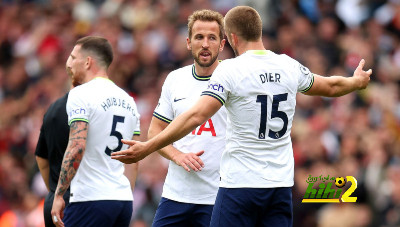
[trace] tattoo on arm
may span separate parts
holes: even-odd
[[[86,145],[86,141],[88,130],[88,123],[81,121],[78,121],[71,123],[70,128],[69,140],[67,148],[65,152],[61,168],[58,184],[56,191],[56,195],[64,195],[77,171],[82,160]]]

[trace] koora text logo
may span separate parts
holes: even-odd
[[[224,87],[223,86],[219,84],[215,84],[209,83],[208,88],[208,89],[212,88],[211,89],[219,92],[223,92],[224,91]]]
[[[310,174],[309,177],[306,181],[308,184],[305,194],[303,198],[302,203],[330,203],[349,202],[356,202],[357,197],[350,197],[357,187],[357,180],[352,176],[346,176],[346,180],[342,177],[329,177],[329,175],[326,177],[322,177],[322,175],[318,177],[312,177]],[[346,184],[347,179],[347,184],[351,184],[349,188],[343,192],[343,188]],[[317,184],[317,181],[322,183]],[[313,185],[319,185],[316,187]]]

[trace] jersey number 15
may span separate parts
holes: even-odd
[[[286,113],[278,110],[279,108],[279,103],[282,101],[286,101],[287,99],[288,93],[284,93],[284,94],[273,95],[273,100],[271,114],[271,119],[276,118],[280,118],[283,122],[283,126],[281,130],[279,131],[274,131],[270,129],[269,128],[268,137],[269,137],[273,139],[278,139],[280,138],[286,133],[288,124],[288,118]],[[261,107],[260,124],[258,136],[259,139],[265,139],[266,128],[267,122],[267,108],[268,96],[266,95],[257,95],[257,99],[256,102],[260,102],[261,103]]]

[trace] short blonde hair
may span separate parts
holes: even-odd
[[[221,39],[221,41],[224,37],[224,28],[223,15],[218,12],[210,10],[205,9],[203,10],[199,10],[190,15],[188,19],[188,34],[190,39],[192,36],[192,29],[194,24],[196,20],[204,21],[208,21],[210,22],[215,21],[218,23],[220,32],[219,35]]]
[[[242,38],[247,41],[256,41],[261,38],[262,32],[262,21],[260,16],[257,11],[253,8],[248,6],[237,6],[228,11],[225,17],[225,29],[230,33],[234,33]]]
[[[107,69],[112,62],[113,60],[113,51],[111,45],[108,40],[102,37],[94,36],[87,36],[82,38],[81,38],[77,41],[76,41],[75,45],[81,45],[81,50],[84,51],[91,53],[92,57],[96,57],[99,61],[99,64],[104,66]]]

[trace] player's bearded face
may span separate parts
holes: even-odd
[[[68,68],[66,68],[67,74],[71,77],[72,83],[72,85],[75,87],[81,85],[81,81],[80,83],[78,78],[80,77],[77,77],[75,73],[75,76],[74,74],[71,69],[71,68],[66,67]]]
[[[192,55],[195,61],[202,67],[209,67],[217,60],[219,52],[217,51],[213,56],[213,54],[210,50],[204,49],[200,50],[196,54],[192,48]]]
[[[215,63],[218,57],[218,55],[223,46],[224,42],[225,41],[221,41],[220,34],[220,29],[218,23],[215,21],[204,21],[198,20],[194,22],[192,29],[192,34],[189,40],[188,37],[188,48],[191,52],[194,59],[197,64],[202,67],[209,67]]]
[[[82,56],[78,51],[79,48],[75,47],[74,48],[66,63],[66,70],[67,74],[71,77],[73,87],[74,86],[75,87],[81,84],[84,77],[84,73],[82,67],[83,61]]]
[[[70,76],[72,83],[73,86],[75,87],[81,85],[80,78],[82,77],[79,75],[79,71],[78,73],[76,72],[74,73],[71,67],[67,64],[66,67],[66,71],[68,75],[69,76]]]

